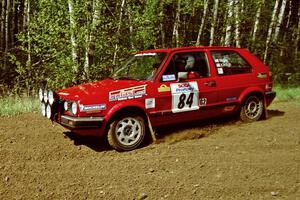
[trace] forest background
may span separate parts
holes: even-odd
[[[135,0],[37,0],[2,0],[0,6],[0,89],[0,94],[36,93],[38,87],[46,82],[53,90],[80,83],[92,81],[104,78],[134,52],[151,48],[166,48],[184,46],[234,46],[248,49],[271,67],[275,84],[300,86],[300,51],[300,0],[294,0]]]

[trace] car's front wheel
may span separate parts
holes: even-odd
[[[129,151],[135,149],[140,146],[143,141],[145,137],[145,121],[143,117],[136,115],[122,115],[115,119],[110,125],[110,126],[107,137],[109,142],[110,146],[119,151]]]
[[[257,121],[262,116],[264,108],[263,104],[263,100],[262,98],[255,95],[250,95],[252,96],[247,97],[242,106],[240,110],[240,117],[242,121],[246,122],[250,122]]]

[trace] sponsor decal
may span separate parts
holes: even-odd
[[[68,96],[69,94],[70,93],[62,92],[57,93],[60,95]]]
[[[158,88],[158,92],[166,92],[171,91],[170,87],[166,86],[168,85],[163,84]]]
[[[223,73],[223,68],[217,68],[218,74],[223,74],[224,72]]]
[[[174,83],[170,84],[172,97],[172,112],[175,113],[191,111],[200,109],[199,108],[199,91],[197,82],[188,82],[184,83]]]
[[[158,54],[156,53],[139,53],[141,54],[137,54],[133,55],[136,57],[141,56],[155,56]]]
[[[177,83],[177,88],[175,88],[175,92],[177,93],[186,92],[192,92],[196,89],[195,88],[192,84],[188,83],[179,83],[178,85]]]
[[[199,101],[199,106],[202,107],[206,106],[207,102],[207,98],[200,98]]]
[[[162,78],[163,81],[172,81],[176,80],[175,74],[170,74],[168,75],[163,75]]]
[[[109,101],[114,101],[125,100],[129,99],[140,98],[144,95],[146,94],[146,85],[142,85],[140,86],[139,86],[128,88],[123,89],[109,92]]]
[[[106,104],[94,104],[92,105],[79,105],[81,113],[82,112],[96,112],[101,110],[105,110],[106,108]]]
[[[235,106],[228,106],[224,107],[224,111],[223,109],[224,112],[229,112],[234,110]]]
[[[149,99],[145,99],[145,107],[146,109],[155,108],[155,98],[147,98]]]
[[[235,97],[229,97],[225,99],[227,100],[225,101],[234,101],[238,99]]]

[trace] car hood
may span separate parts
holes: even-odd
[[[82,104],[91,104],[100,103],[104,101],[108,101],[109,99],[109,92],[137,86],[146,84],[147,81],[127,80],[121,80],[105,79],[107,80],[103,80],[95,82],[84,84],[83,84],[68,88],[57,91],[56,92],[62,99],[75,101]]]

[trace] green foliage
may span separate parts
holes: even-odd
[[[282,86],[278,85],[274,87],[274,91],[276,91],[277,95],[276,94],[276,99],[279,101],[293,101],[299,103],[300,103],[300,89],[299,85],[298,87]]]
[[[11,116],[23,113],[31,112],[40,110],[39,109],[40,103],[39,104],[38,98],[25,96],[19,96],[11,95],[13,96],[0,97],[0,117],[3,116]]]
[[[0,54],[4,58],[0,60],[0,84],[4,87],[11,89],[18,93],[36,90],[41,84],[47,84],[49,88],[57,89],[80,83],[101,79],[106,77],[134,52],[151,48],[174,47],[173,31],[176,13],[179,12],[179,42],[181,46],[195,45],[203,13],[205,0],[180,0],[180,10],[177,7],[179,0],[126,0],[123,9],[121,9],[121,1],[71,0],[40,0],[38,1],[30,1],[30,21],[24,24],[23,32],[18,32],[15,44],[17,48],[9,52],[9,56]],[[268,58],[268,62],[273,72],[275,83],[299,85],[299,42],[296,38],[299,33],[299,17],[298,13],[299,7],[296,0],[292,0],[291,17],[288,18],[290,8],[287,7],[283,24],[282,24],[278,42],[271,43]],[[240,17],[238,21],[240,25],[241,39],[241,45],[255,53],[259,57],[263,59],[266,42],[266,38],[274,4],[274,0],[265,0],[261,14],[256,40],[252,41],[251,35],[253,30],[256,13],[261,4],[261,0],[239,0]],[[223,45],[226,26],[227,21],[232,21],[232,29],[234,34],[235,18],[227,19],[228,1],[219,1],[218,14],[215,28],[214,45]],[[203,32],[200,41],[200,45],[209,45],[210,29],[212,25],[214,1],[208,1],[208,9]],[[11,27],[21,25],[22,17],[16,21],[12,21]],[[69,10],[69,3],[72,3],[72,14]],[[21,16],[26,16],[25,10],[21,10]],[[23,1],[18,1],[21,7],[25,6]],[[72,35],[76,44],[71,42]],[[74,20],[73,26],[70,19]],[[76,58],[72,55],[76,52]],[[298,55],[295,54],[298,48]]]

